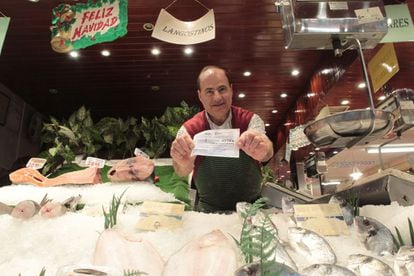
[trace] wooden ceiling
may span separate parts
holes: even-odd
[[[190,104],[199,104],[196,91],[196,78],[201,68],[210,64],[221,65],[229,70],[235,91],[234,103],[259,114],[269,126],[266,133],[275,142],[278,127],[282,128],[287,117],[294,111],[297,100],[308,93],[311,79],[328,62],[333,60],[333,51],[290,51],[285,49],[281,17],[276,11],[274,0],[211,0],[201,1],[209,8],[214,9],[216,22],[216,39],[193,46],[194,52],[192,56],[183,55],[183,46],[170,44],[151,38],[151,32],[142,29],[145,23],[155,23],[160,10],[173,2],[156,0],[148,1],[128,0],[128,34],[110,43],[103,43],[80,50],[80,57],[76,60],[65,54],[56,53],[51,49],[49,27],[51,23],[52,9],[62,2],[46,0],[35,2],[24,0],[1,0],[0,11],[11,19],[3,50],[0,56],[0,81],[44,115],[52,115],[59,118],[66,117],[83,104],[90,110],[95,120],[104,116],[123,117],[129,116],[144,117],[160,116],[167,106],[177,106],[183,100]],[[345,93],[356,100],[351,100],[351,106],[367,96],[355,88],[355,84],[362,80],[361,68],[352,64],[350,68],[324,99],[325,103],[337,105],[337,95]],[[414,87],[413,69],[414,51],[411,43],[403,43],[396,46],[401,69],[395,78],[397,87]],[[194,20],[202,16],[207,10],[193,0],[178,0],[167,10],[177,18],[184,21]],[[153,56],[150,52],[154,46],[161,50],[160,56]],[[351,64],[356,55],[352,55],[346,62],[338,60],[339,64]],[[105,49],[112,53],[109,57],[104,57],[99,53]],[[293,68],[301,71],[297,77],[290,74]],[[253,72],[249,78],[242,75],[245,70]],[[242,99],[236,98],[239,92],[245,93],[246,97]],[[72,5],[85,1],[68,1],[63,2]],[[410,9],[414,11],[414,4],[409,2]],[[286,98],[279,97],[283,93],[289,94]],[[308,119],[312,118],[313,114],[308,114]],[[271,113],[276,108],[278,113]]]

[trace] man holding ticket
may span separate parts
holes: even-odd
[[[198,97],[204,109],[189,120],[181,127],[171,146],[171,155],[176,173],[181,176],[185,176],[193,172],[193,181],[197,190],[199,199],[197,210],[205,212],[219,212],[235,210],[236,203],[242,201],[253,202],[260,196],[262,179],[260,167],[262,162],[268,161],[273,155],[273,145],[266,135],[262,119],[256,114],[232,105],[233,90],[229,79],[224,69],[216,66],[206,66],[201,71],[198,78]],[[239,152],[236,158],[229,148],[229,144]],[[240,137],[234,137],[234,133],[229,129],[238,129]],[[201,134],[202,138],[196,139]]]

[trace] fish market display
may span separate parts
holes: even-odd
[[[260,263],[258,262],[253,262],[253,263],[245,265],[239,268],[234,274],[236,276],[255,276],[268,275],[289,276],[301,276],[297,272],[293,270],[289,267],[283,264],[275,262],[274,261],[273,266],[269,267],[264,273],[262,273]]]
[[[354,218],[354,221],[360,240],[364,245],[367,249],[379,255],[389,255],[395,253],[395,247],[392,234],[388,228],[384,225],[376,220],[372,218],[358,216]]]
[[[410,246],[406,245],[408,246],[401,246],[399,250],[395,257],[394,264],[394,270],[397,276],[414,276],[414,246]]]
[[[99,237],[95,249],[93,257],[93,264],[99,266],[105,266],[125,270],[137,270],[150,276],[157,276],[161,275],[164,268],[164,261],[151,243],[143,239],[132,239],[122,235],[116,229],[106,229]]]
[[[340,266],[332,264],[313,264],[303,270],[303,274],[307,276],[356,276],[356,274],[347,268]]]
[[[288,239],[291,246],[294,250],[306,258],[309,263],[316,264],[322,263],[329,264],[334,264],[336,261],[336,256],[333,250],[326,240],[322,237],[316,233],[307,229],[302,228],[298,227],[288,227]]]
[[[352,206],[343,198],[339,196],[334,195],[330,198],[329,203],[332,204],[339,204],[339,205],[341,208],[344,218],[345,221],[347,225],[352,225],[354,217],[354,212]]]
[[[43,206],[50,201],[47,197],[47,193],[43,198],[40,204],[32,200],[25,200],[20,202],[15,206],[10,214],[13,217],[21,219],[27,219],[31,218],[37,214],[41,208]]]
[[[31,168],[22,168],[13,172],[8,176],[13,184],[31,184],[43,187],[56,186],[68,184],[93,184],[102,182],[101,176],[99,168],[90,167],[85,169],[71,172],[60,175],[54,178],[48,178],[39,173],[40,172],[36,170]]]
[[[167,262],[164,273],[167,276],[196,276],[229,276],[234,274],[238,267],[238,261],[239,257],[231,241],[219,230],[214,230],[188,243],[176,253],[171,256]]]
[[[349,259],[347,267],[353,271],[358,275],[365,276],[391,276],[395,275],[391,267],[386,264],[380,260],[373,257],[360,254],[354,254],[349,256]]]
[[[133,181],[139,181],[144,180],[152,174],[154,170],[154,163],[152,160],[145,158],[141,156],[137,156],[135,157],[126,159],[120,161],[113,166],[108,172],[108,177],[112,182]]]

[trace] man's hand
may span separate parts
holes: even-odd
[[[242,150],[251,157],[256,160],[262,162],[268,161],[273,155],[273,144],[266,135],[259,132],[255,130],[250,129],[242,133],[238,139],[237,144],[241,150]]]
[[[191,156],[192,149],[194,148],[194,142],[188,134],[184,134],[176,138],[173,142],[171,146],[170,154],[172,158],[175,171],[179,176],[185,176],[189,174],[193,170],[194,164],[195,156]]]

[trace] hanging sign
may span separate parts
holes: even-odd
[[[375,55],[368,64],[368,69],[371,79],[373,90],[375,92],[377,91],[389,80],[399,71],[399,65],[393,43],[388,43],[383,46]]]
[[[214,12],[211,8],[204,16],[194,21],[188,22],[178,20],[170,14],[164,9],[162,9],[158,17],[152,33],[152,37],[169,43],[183,45],[190,45],[205,42],[215,38],[215,21]]]
[[[0,55],[2,50],[2,49],[5,38],[7,31],[10,20],[10,17],[0,17]]]
[[[414,41],[414,28],[412,19],[407,4],[398,4],[396,5],[385,5],[384,7],[387,15],[388,31],[384,38],[381,41],[381,43],[396,42]]]
[[[65,53],[70,51],[88,47],[95,44],[111,41],[123,36],[127,33],[127,0],[100,0],[94,1],[90,0],[87,4],[83,3],[77,4],[72,6],[67,4],[61,4],[53,10],[51,32],[51,45],[53,50],[60,53]]]

